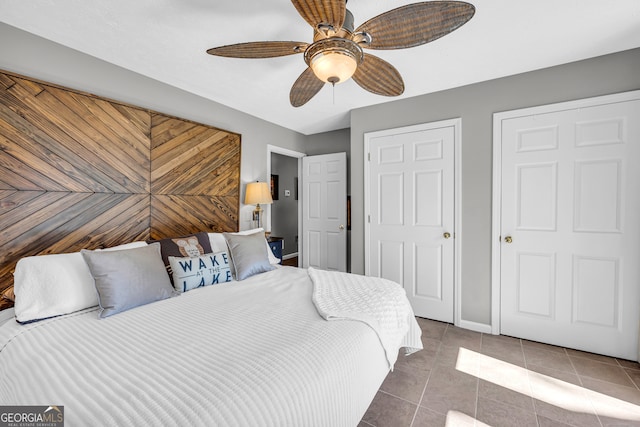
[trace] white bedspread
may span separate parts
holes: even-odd
[[[285,267],[238,282],[196,289],[177,297],[147,305],[101,320],[94,309],[26,325],[9,322],[0,325],[0,405],[65,405],[66,426],[160,426],[167,425],[200,426],[356,426],[389,370],[385,353],[375,332],[362,322],[327,322],[321,318],[311,300],[312,284],[305,270]]]
[[[405,348],[405,354],[410,354],[423,348],[421,340],[421,332],[406,296],[405,290],[397,283],[380,278],[309,268],[308,271],[314,286],[312,299],[321,316],[328,320],[355,320],[363,322],[368,325],[376,332],[383,347],[391,370],[393,370],[400,346]]]

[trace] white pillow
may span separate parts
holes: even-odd
[[[213,253],[218,252],[227,251],[228,249],[226,241],[222,233],[208,233],[212,250]],[[273,253],[265,237],[265,243],[267,247],[267,252],[270,265],[276,265],[280,263],[280,261]],[[235,235],[249,235],[259,233],[264,233],[264,228],[256,228],[249,230],[242,231],[235,233],[228,233]]]
[[[20,259],[17,264],[14,275],[15,315],[18,322],[24,323],[74,312],[98,305],[98,299],[92,275],[80,252],[75,253],[32,256]],[[121,250],[136,247],[146,246],[147,242],[135,242],[110,248],[104,250]]]

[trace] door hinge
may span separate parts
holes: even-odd
[[[369,151],[368,156],[368,161],[371,161],[371,155]]]
[[[368,223],[372,222],[371,221],[370,215],[368,215]]]

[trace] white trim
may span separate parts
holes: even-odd
[[[283,155],[290,157],[301,158],[301,157],[305,157],[307,155],[305,153],[299,152],[281,147],[269,144],[267,144],[267,152],[270,156],[271,153],[275,153]],[[269,161],[269,165],[270,167],[270,163]]]
[[[494,114],[493,119],[493,171],[492,196],[491,263],[491,332],[496,335],[500,335],[500,294],[501,254],[501,202],[502,190],[501,186],[502,178],[502,145],[501,141],[502,137],[502,132],[501,125],[502,119],[499,114]]]
[[[461,211],[462,207],[462,118],[452,119],[454,122],[454,186],[454,285],[454,326],[463,327],[462,312],[461,265],[462,243],[463,239]]]
[[[501,202],[502,190],[501,186],[502,176],[502,121],[509,119],[519,117],[556,112],[566,110],[591,107],[597,105],[603,105],[640,99],[640,90],[626,92],[582,99],[577,100],[494,113],[493,118],[493,186],[492,217],[491,292],[491,333],[500,335],[500,300],[501,284],[500,280],[501,270],[500,262],[501,258]]]
[[[491,325],[474,322],[465,320],[461,320],[459,325],[455,325],[462,328],[486,334],[492,334],[492,327]]]
[[[497,115],[503,119],[555,112],[602,105],[631,101],[640,99],[640,90],[624,92],[619,93],[588,98],[551,104],[542,105],[520,109],[494,113],[494,119]]]
[[[298,252],[294,252],[296,253],[286,254],[288,255],[283,255],[282,259],[285,260],[287,260],[293,258],[298,257]]]
[[[370,140],[375,137],[382,137],[405,132],[413,132],[444,127],[454,127],[454,133],[454,249],[454,303],[453,312],[454,325],[460,326],[465,322],[461,318],[461,273],[462,223],[461,219],[462,195],[462,165],[461,161],[462,147],[462,118],[456,118],[451,119],[378,131],[364,133],[364,210],[365,238],[364,246],[365,256],[365,275],[370,275],[370,264],[369,259],[370,253],[370,226],[367,218],[370,214],[370,186],[369,175],[370,171],[369,162]]]
[[[267,144],[267,166],[266,170],[267,180],[269,180],[271,175],[271,154],[273,153],[296,158],[298,159],[298,184],[301,189],[302,184],[302,165],[301,158],[305,157],[306,153],[299,152],[269,144]],[[300,255],[299,257],[301,262],[303,256],[302,245],[303,234],[302,225],[302,191],[298,191],[298,246]],[[264,226],[266,230],[271,231],[271,205],[267,205],[266,214],[267,220]]]

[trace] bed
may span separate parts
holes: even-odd
[[[273,265],[265,245],[256,250],[265,235],[256,233],[227,235],[226,248],[218,233],[208,233],[210,247],[178,259],[186,266],[186,260],[219,253],[218,264],[228,263],[234,279],[251,270],[242,280],[222,281],[228,272],[218,269],[209,286],[194,286],[181,279],[175,257],[171,258],[172,295],[109,313],[109,295],[102,289],[100,271],[110,260],[127,253],[126,260],[133,263],[138,253],[152,253],[159,244],[142,244],[110,251],[85,251],[81,254],[93,278],[99,305],[33,320],[19,300],[33,298],[30,293],[43,292],[41,283],[30,290],[20,289],[20,283],[30,281],[21,276],[19,262],[16,271],[16,307],[0,312],[0,405],[63,405],[67,426],[179,425],[270,426],[357,426],[402,347],[409,353],[421,349],[420,331],[401,287],[388,281],[353,275]],[[183,253],[199,244],[182,241]],[[57,274],[39,271],[56,280]],[[194,264],[183,269],[193,274]],[[216,265],[215,259],[200,259]]]

